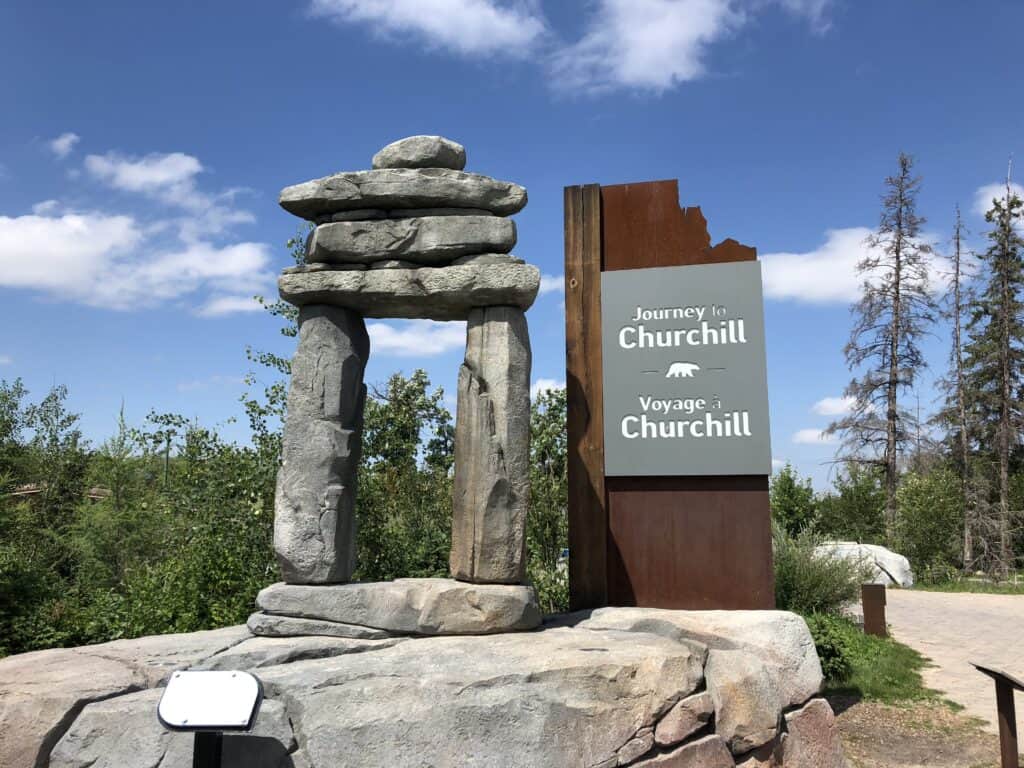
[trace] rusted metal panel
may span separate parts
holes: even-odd
[[[686,609],[766,609],[775,607],[767,476],[604,477],[600,325],[600,271],[756,260],[756,250],[730,239],[713,246],[700,207],[680,209],[677,180],[598,187],[594,185],[566,188],[566,286],[569,453],[570,595],[573,609],[609,604]]]

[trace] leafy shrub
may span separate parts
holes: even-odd
[[[773,530],[776,604],[779,609],[794,611],[805,616],[822,613],[838,614],[845,605],[859,598],[861,584],[871,580],[870,569],[863,564],[828,555],[816,554],[815,548],[819,541],[813,533],[805,532],[795,537],[790,536],[780,525],[774,525]]]
[[[842,682],[848,679],[853,669],[853,660],[856,654],[856,635],[860,634],[859,628],[846,618],[829,614],[814,614],[805,618],[815,645],[826,681],[832,683]]]

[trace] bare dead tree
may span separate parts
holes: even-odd
[[[921,179],[913,175],[913,158],[900,152],[897,174],[886,178],[879,226],[866,242],[867,253],[857,266],[862,281],[861,298],[853,307],[854,323],[849,341],[844,350],[847,363],[854,377],[844,393],[854,401],[850,414],[830,425],[828,432],[842,434],[844,460],[876,464],[883,468],[886,494],[886,529],[891,538],[896,525],[896,492],[900,467],[899,457],[915,435],[915,415],[900,407],[899,396],[913,387],[917,375],[926,365],[918,342],[934,319],[935,304],[929,291],[928,257],[933,249],[920,238],[925,219],[916,212],[916,201]]]

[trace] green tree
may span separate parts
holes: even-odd
[[[1024,242],[1018,230],[1024,214],[1024,202],[1012,191],[1008,177],[1004,199],[993,199],[992,207],[985,215],[992,228],[988,233],[989,247],[980,257],[984,265],[985,284],[975,302],[967,326],[969,340],[965,349],[967,405],[978,425],[979,444],[987,450],[996,469],[995,486],[998,500],[995,510],[995,519],[978,521],[990,568],[1004,577],[1013,565],[1010,496],[1010,463],[1013,452],[1019,447],[1024,418],[1021,406],[1021,389],[1024,382],[1024,305],[1021,300],[1021,292],[1024,287]]]
[[[531,442],[530,446],[531,498],[527,526],[528,570],[529,578],[537,590],[542,609],[546,614],[568,610],[568,569],[563,554],[568,546],[567,487],[567,398],[565,389],[551,389],[542,392],[534,399],[531,410]]]
[[[789,462],[770,479],[770,503],[773,519],[784,528],[789,535],[794,536],[803,531],[814,519],[816,512],[814,493],[810,478],[801,479]]]
[[[839,471],[833,482],[833,491],[822,495],[818,501],[816,529],[822,536],[836,540],[850,540],[864,543],[885,544],[886,540],[884,511],[885,505],[885,491],[880,468],[849,463]]]
[[[939,469],[924,475],[912,473],[904,477],[897,495],[899,510],[899,521],[894,548],[910,560],[919,580],[945,580],[953,569],[961,567],[962,550],[963,499],[958,475],[949,469]]]

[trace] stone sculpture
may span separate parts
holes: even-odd
[[[298,348],[295,355],[275,508],[275,548],[285,582],[263,592],[250,627],[259,634],[301,634],[317,621],[343,636],[353,636],[361,626],[398,633],[431,634],[487,633],[532,628],[541,621],[535,594],[525,581],[525,531],[529,494],[529,389],[531,354],[525,313],[539,292],[540,271],[510,253],[516,241],[516,226],[509,217],[527,204],[526,190],[519,185],[463,171],[466,159],[464,147],[440,136],[415,136],[389,144],[373,157],[373,170],[338,173],[283,189],[279,202],[285,209],[314,223],[303,265],[286,269],[279,279],[280,296],[300,308]],[[355,568],[356,470],[359,460],[365,389],[363,375],[369,351],[364,317],[467,320],[467,349],[458,380],[451,565],[453,579],[403,580],[389,584],[349,584]]]

